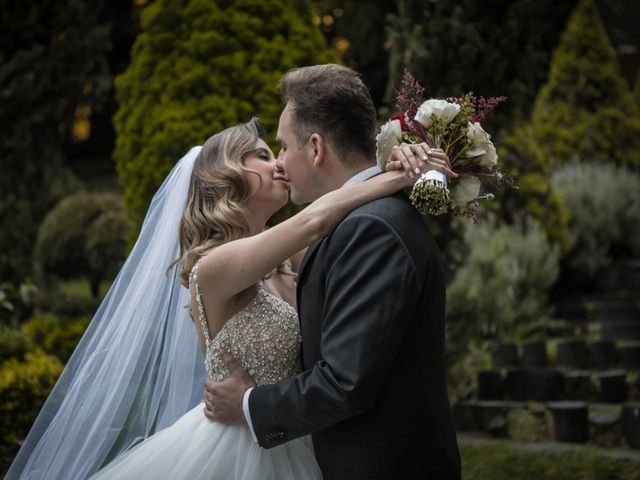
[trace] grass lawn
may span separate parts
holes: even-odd
[[[492,440],[477,442],[462,436],[459,440],[462,460],[463,480],[626,480],[640,480],[640,450],[612,450],[564,444],[525,444]]]

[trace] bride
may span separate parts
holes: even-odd
[[[288,177],[278,168],[256,119],[211,136],[202,147],[195,147],[179,161],[154,197],[137,242],[30,431],[6,478],[150,478],[265,479],[322,478],[308,439],[298,439],[267,451],[256,445],[246,424],[227,426],[206,420],[201,402],[204,375],[217,381],[229,374],[218,352],[229,351],[258,384],[275,383],[299,372],[300,333],[295,311],[295,272],[297,253],[332,229],[353,208],[411,185],[413,180],[402,171],[384,173],[361,184],[328,193],[285,222],[266,230],[265,222],[288,201]],[[447,171],[441,160],[429,158],[421,167]],[[407,166],[406,157],[391,159],[390,168]]]

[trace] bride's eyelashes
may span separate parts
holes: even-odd
[[[256,153],[257,158],[258,158],[265,161],[270,161],[274,158],[270,153],[263,149],[259,149]]]

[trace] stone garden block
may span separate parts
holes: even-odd
[[[530,376],[530,369],[518,368],[512,368],[507,371],[505,382],[505,390],[507,398],[516,401],[528,401],[529,384]]]
[[[624,438],[628,446],[632,448],[640,448],[640,404],[625,405],[622,410],[622,416],[623,432]]]
[[[557,348],[557,364],[560,366],[572,369],[585,369],[588,365],[589,357],[585,341],[576,339],[574,340],[568,340],[559,342]]]
[[[599,340],[588,344],[588,348],[590,356],[590,363],[593,368],[599,370],[606,370],[616,366],[618,359],[617,350],[614,342],[610,340]]]
[[[598,373],[594,375],[599,384],[599,400],[605,403],[623,403],[627,398],[629,391],[628,385],[626,379],[626,373],[623,371],[608,371],[606,372]]]
[[[497,345],[496,345],[492,352],[492,362],[494,368],[500,368],[517,366],[519,363],[518,351],[517,346],[513,343],[502,343]]]
[[[586,442],[589,437],[588,406],[585,402],[565,401],[547,402],[548,418],[552,438],[559,441],[570,442]]]
[[[586,371],[572,371],[564,374],[564,379],[563,398],[567,400],[577,400],[588,401],[592,396],[592,384],[590,372]]]
[[[638,343],[629,344],[618,347],[618,351],[620,359],[620,367],[630,370],[640,370],[640,342]]]
[[[545,342],[539,341],[541,342],[531,342],[523,344],[522,349],[522,367],[532,367],[536,368],[539,367],[543,368],[547,366],[547,351]]]
[[[496,370],[480,371],[477,376],[478,383],[477,398],[480,400],[500,400],[504,399],[504,388],[502,375]]]

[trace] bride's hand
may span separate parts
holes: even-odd
[[[433,149],[425,143],[413,144],[403,143],[392,148],[391,154],[385,168],[385,171],[404,170],[410,179],[414,180],[420,175],[426,171],[435,170],[445,175],[450,178],[454,178],[459,175],[452,171],[449,159],[446,153],[440,149]]]

